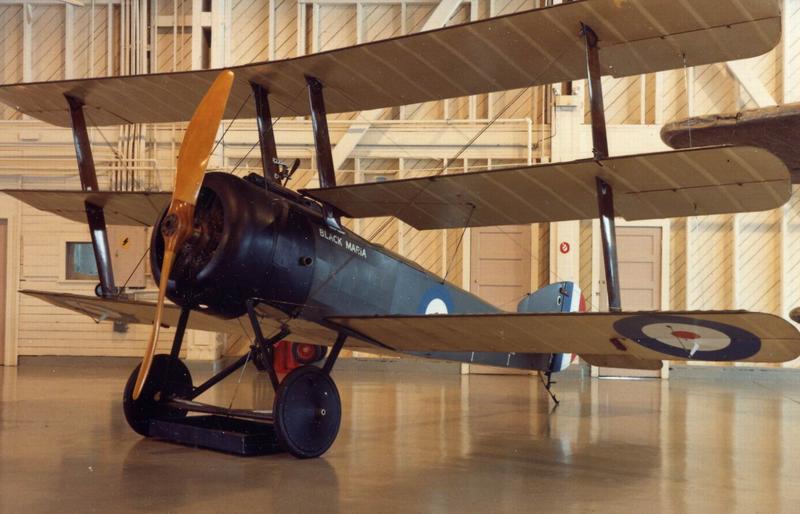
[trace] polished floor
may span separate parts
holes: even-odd
[[[697,370],[674,372],[671,381],[593,380],[574,370],[556,385],[562,404],[555,411],[535,378],[415,372],[412,365],[347,365],[335,373],[345,410],[340,437],[324,458],[302,462],[286,455],[244,458],[139,438],[122,419],[119,396],[134,361],[106,359],[28,359],[18,368],[0,368],[0,512],[548,512],[727,512],[800,513],[800,373]],[[227,405],[269,407],[271,394],[263,377],[250,370],[241,377],[236,374],[203,399]],[[196,381],[211,372],[207,365],[193,365]]]

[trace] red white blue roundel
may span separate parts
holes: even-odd
[[[741,328],[723,323],[673,315],[640,315],[622,319],[614,323],[614,329],[622,336],[647,348],[669,355],[692,360],[711,361],[729,361],[745,359],[757,354],[761,347],[761,341],[757,336]]]

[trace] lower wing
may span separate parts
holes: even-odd
[[[362,336],[397,350],[408,351],[477,351],[533,353],[571,353],[583,355],[588,361],[621,367],[654,366],[657,360],[702,361],[784,362],[800,357],[800,333],[791,323],[775,315],[740,311],[729,312],[570,313],[346,317],[334,317],[329,320]]]
[[[355,336],[348,339],[348,346],[409,352],[464,351],[534,353],[578,353],[589,363],[606,366],[648,369],[657,369],[659,360],[706,361],[784,362],[800,357],[800,332],[790,323],[775,315],[741,311],[729,312],[562,313],[341,317],[329,318],[332,329],[307,321],[292,319],[279,310],[261,304],[258,309],[263,332],[268,335],[278,331],[283,324],[290,325],[292,341],[329,345],[336,339],[335,325]],[[26,294],[89,316],[98,321],[108,320],[129,323],[152,324],[156,304],[150,302],[35,291],[21,291]],[[253,337],[247,317],[225,320],[197,311],[189,317],[188,328]],[[181,308],[169,304],[165,308],[164,323],[173,327],[177,323]]]
[[[23,290],[22,293],[61,307],[86,315],[98,322],[105,321],[152,325],[155,313],[155,303],[119,298],[107,298],[63,293]],[[325,345],[332,345],[336,338],[336,331],[328,329],[318,324],[299,320],[291,320],[285,313],[265,305],[260,305],[256,308],[262,331],[267,337],[276,333],[285,325],[289,325],[292,332],[288,339],[297,342]],[[191,329],[225,333],[239,336],[243,335],[252,340],[253,334],[249,320],[246,316],[230,319],[222,319],[206,314],[201,311],[193,311],[188,320],[187,328]],[[181,309],[172,303],[164,306],[163,324],[168,327],[176,327]],[[372,348],[372,345],[354,340],[350,346]]]

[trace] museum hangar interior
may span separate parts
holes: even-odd
[[[250,508],[311,511],[618,511],[797,512],[800,492],[800,342],[792,310],[800,305],[800,199],[792,183],[799,166],[792,139],[800,124],[800,0],[518,0],[0,0],[0,309],[0,512],[68,510],[237,512]],[[177,241],[175,267],[161,279],[171,241]],[[157,304],[161,288],[167,297],[162,319]]]

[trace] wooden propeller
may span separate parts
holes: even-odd
[[[134,400],[138,399],[149,372],[155,351],[161,324],[165,295],[172,266],[177,252],[186,239],[192,234],[195,207],[208,162],[233,82],[234,73],[228,70],[219,74],[196,109],[186,131],[179,153],[173,193],[167,213],[161,225],[161,229],[164,242],[164,251],[155,316],[148,345],[138,374],[132,396]]]

